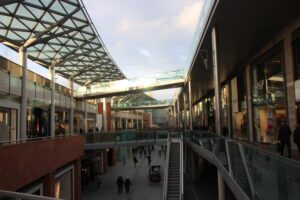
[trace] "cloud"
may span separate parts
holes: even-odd
[[[187,30],[194,32],[194,31],[196,27],[195,25],[198,23],[201,12],[203,5],[203,1],[197,1],[190,5],[188,5],[186,6],[179,15],[177,21],[178,28],[184,29]]]
[[[151,57],[151,56],[150,52],[144,49],[140,49],[139,52],[143,55],[149,58]]]

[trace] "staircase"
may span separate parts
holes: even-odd
[[[180,153],[180,142],[172,142],[170,143],[169,160],[168,176],[167,193],[167,200],[180,200],[181,198],[181,192],[180,181],[181,177],[180,166],[180,156],[182,156]]]
[[[243,160],[242,153],[239,148],[238,144],[230,142],[228,142],[228,149],[230,157],[228,160],[231,162],[229,164],[232,171],[232,175],[235,180],[238,184],[240,186],[250,199],[254,198],[253,197],[251,188],[251,184],[248,176],[247,173],[248,168],[245,164]]]

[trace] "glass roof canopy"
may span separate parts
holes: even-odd
[[[45,67],[55,67],[56,72],[66,78],[70,78],[82,85],[88,85],[97,82],[105,82],[118,80],[126,78],[109,54],[91,20],[81,0],[0,0],[0,42],[18,51],[21,47],[26,48],[28,57],[37,63]]]

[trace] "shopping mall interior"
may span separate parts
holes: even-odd
[[[143,200],[296,200],[300,199],[300,11],[300,0],[261,1],[257,0],[198,0],[163,2],[87,0],[0,0],[0,199],[52,200],[56,199],[77,200],[115,200],[120,199]]]

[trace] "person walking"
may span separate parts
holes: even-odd
[[[294,131],[294,143],[297,145],[299,154],[300,154],[300,125],[299,123],[296,127],[296,129]]]
[[[284,122],[286,121],[282,121],[278,136],[278,140],[280,141],[280,155],[283,155],[285,145],[286,147],[287,145],[288,153],[288,157],[291,157],[291,152],[290,139],[291,133],[292,135],[290,127]]]
[[[118,192],[120,195],[122,193],[123,183],[124,185],[123,177],[121,176],[119,176],[117,180]]]
[[[142,153],[143,155],[142,149],[140,149],[139,154],[140,154],[140,158],[142,158]]]
[[[147,157],[149,167],[151,163],[151,156],[149,155]]]
[[[134,156],[133,158],[134,166],[135,168],[138,161],[136,157]]]
[[[146,159],[146,153],[147,155],[146,149],[144,149],[144,155]]]
[[[127,176],[125,180],[125,188],[127,195],[129,193],[130,189],[130,187],[132,184],[128,176]]]

